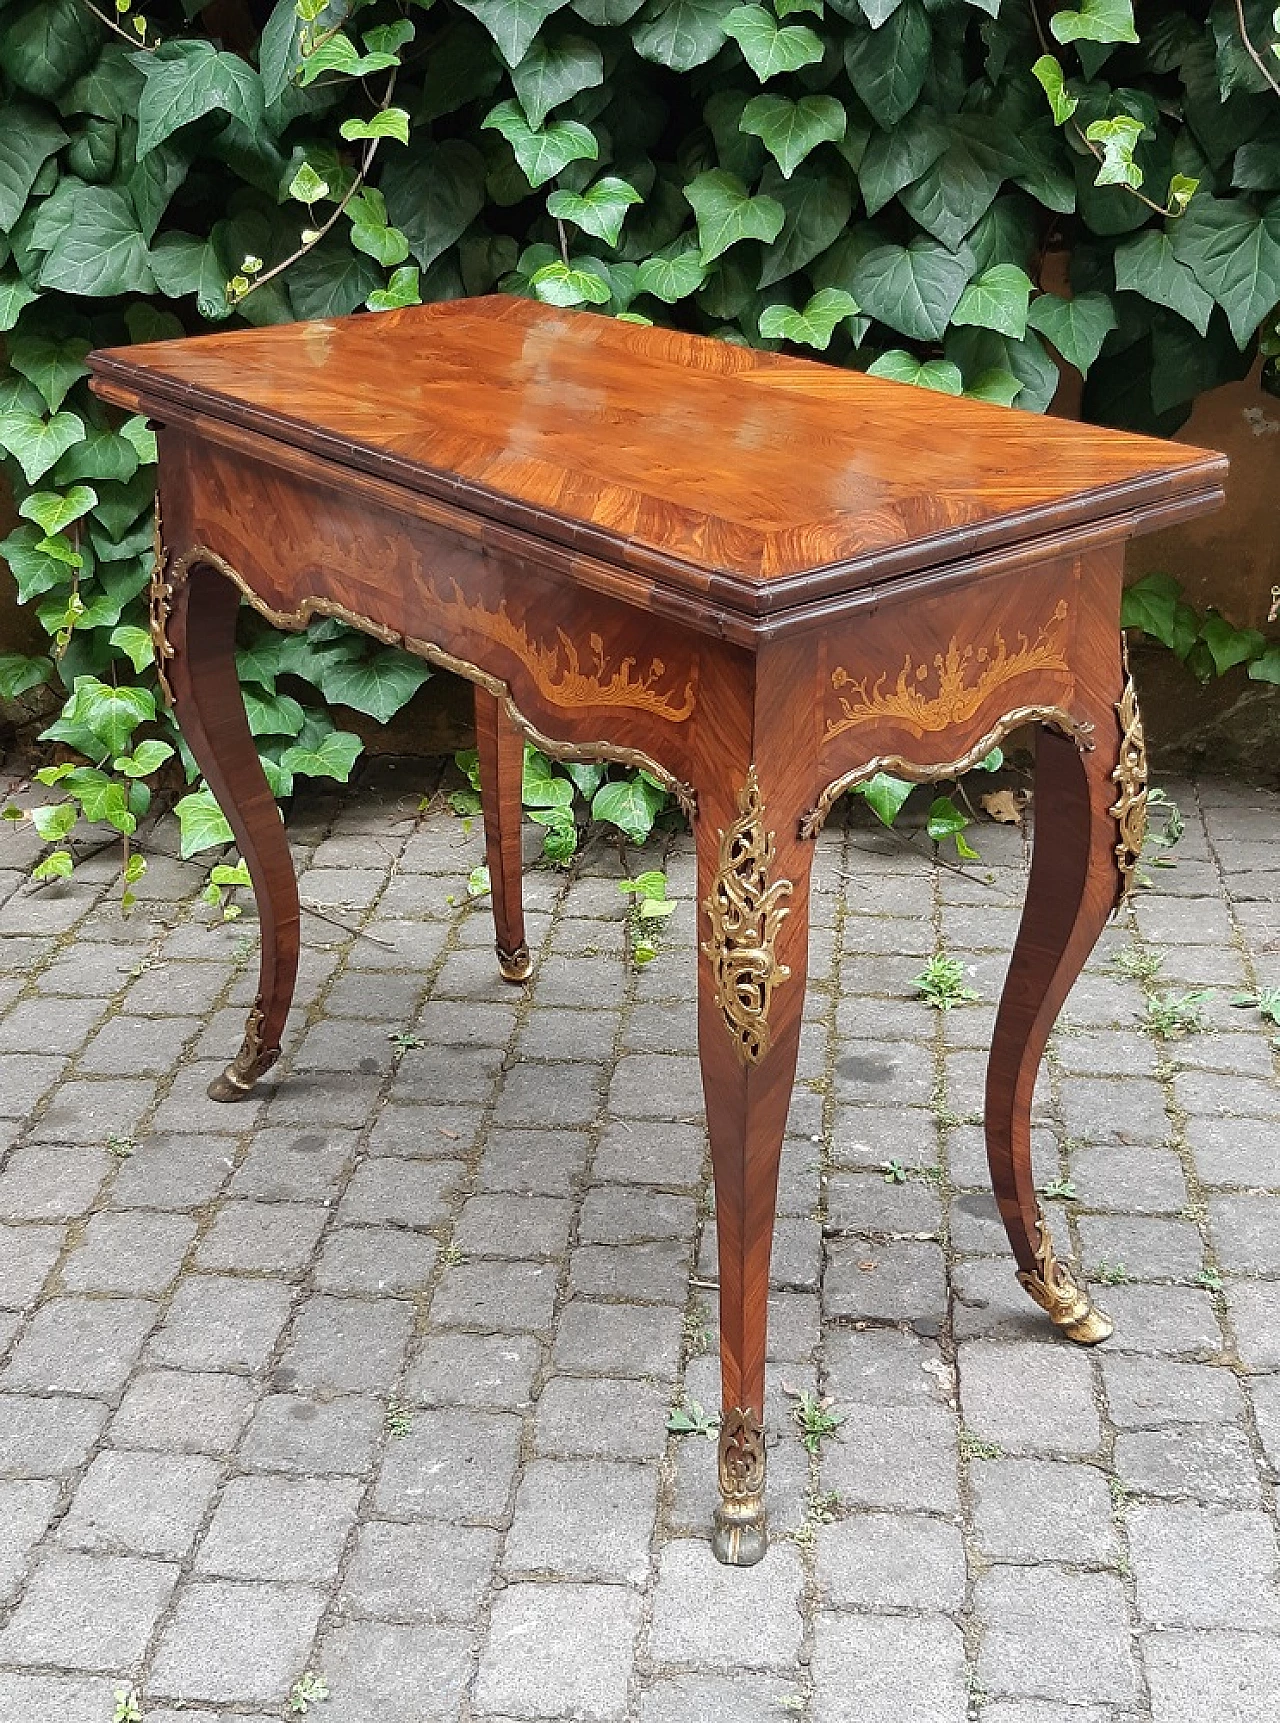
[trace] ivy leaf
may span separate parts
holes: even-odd
[[[380,185],[392,223],[406,234],[413,257],[425,271],[464,234],[484,205],[486,165],[478,149],[458,138],[435,144],[413,145],[408,153],[397,154],[381,173]]]
[[[536,296],[546,303],[563,307],[574,307],[585,303],[606,304],[612,295],[608,283],[593,270],[576,268],[557,258],[538,269],[530,279]]]
[[[148,689],[132,686],[112,687],[93,676],[76,677],[72,697],[64,709],[63,718],[72,724],[82,725],[101,742],[104,753],[117,754],[124,752],[132,734],[139,724],[154,719],[156,712],[154,696]]]
[[[1088,126],[1085,136],[1091,142],[1102,144],[1103,160],[1094,182],[1098,186],[1123,185],[1136,189],[1142,185],[1144,176],[1132,153],[1146,130],[1142,122],[1128,115],[1122,114],[1095,121]]]
[[[963,392],[965,397],[1010,408],[1024,389],[1024,383],[1012,373],[1001,368],[991,368],[982,372],[966,385]]]
[[[209,113],[222,110],[240,120],[252,135],[263,124],[263,95],[260,75],[239,55],[216,49],[208,40],[171,40],[138,61],[146,83],[138,105],[138,134],[135,152],[139,160],[173,133]]]
[[[1078,99],[1068,92],[1061,64],[1053,54],[1045,53],[1033,63],[1031,71],[1043,88],[1048,99],[1055,123],[1059,125],[1065,124],[1076,111],[1079,105]]]
[[[29,94],[50,99],[67,87],[94,59],[101,46],[101,31],[96,21],[77,0],[44,0],[39,4],[14,10],[0,40],[0,63],[10,81]]]
[[[343,122],[339,128],[341,137],[349,141],[358,141],[390,138],[407,145],[409,138],[409,128],[410,116],[406,110],[396,107],[389,107],[380,110],[368,121],[352,118]]]
[[[360,53],[345,33],[339,32],[321,43],[305,60],[299,81],[303,87],[309,86],[324,73],[334,73],[351,77],[362,77],[399,66],[399,52],[393,48],[373,48],[370,52]],[[375,36],[377,32],[369,31],[369,37]]]
[[[0,333],[13,330],[23,309],[39,297],[38,291],[17,274],[0,275]]]
[[[74,870],[74,861],[70,852],[64,849],[56,849],[45,857],[32,871],[32,879],[38,881],[57,878],[69,878]]]
[[[431,676],[430,666],[411,654],[389,648],[368,659],[341,661],[326,673],[323,690],[326,701],[350,707],[385,723],[400,710]]]
[[[1131,291],[1180,315],[1194,326],[1201,337],[1206,335],[1214,304],[1213,295],[1202,287],[1189,267],[1176,256],[1173,241],[1167,232],[1147,229],[1120,245],[1113,256],[1117,289]]]
[[[10,102],[0,106],[0,231],[10,232],[26,207],[35,181],[44,163],[70,140],[49,110],[26,103]]]
[[[343,783],[347,782],[356,759],[363,749],[363,743],[357,734],[336,730],[327,731],[313,746],[296,745],[282,752],[280,763],[285,770],[300,775],[331,778]]]
[[[723,22],[732,8],[732,0],[667,0],[654,0],[640,24],[632,33],[632,46],[640,57],[678,72],[687,72],[713,58],[727,40]]]
[[[511,145],[522,172],[531,187],[537,189],[575,160],[598,160],[599,147],[595,137],[588,127],[577,121],[556,121],[544,130],[535,131],[529,124],[518,102],[512,97],[492,108],[482,123],[483,128],[499,131]]]
[[[1049,339],[1065,360],[1085,375],[1097,359],[1107,334],[1118,326],[1118,319],[1108,296],[1101,292],[1089,292],[1067,300],[1046,292],[1038,295],[1027,314],[1027,323]]]
[[[568,0],[460,0],[466,9],[476,17],[497,43],[508,66],[513,68],[519,66],[547,18],[566,4]]]
[[[0,699],[11,700],[49,680],[53,669],[52,661],[46,657],[30,657],[20,654],[0,654]]]
[[[760,82],[784,72],[792,72],[822,59],[824,51],[822,40],[808,26],[780,26],[764,7],[752,4],[735,6],[723,19],[724,32],[734,39]]]
[[[7,562],[17,588],[19,603],[26,604],[33,598],[69,582],[72,570],[65,562],[53,556],[44,548],[45,540],[41,530],[33,526],[25,525],[17,528],[0,543],[0,553]]]
[[[642,844],[652,831],[654,821],[665,805],[667,798],[666,792],[640,772],[631,779],[604,783],[592,799],[591,812],[594,819],[615,825],[631,843]]]
[[[991,205],[1006,177],[1023,161],[1016,149],[1016,142],[998,122],[985,115],[960,113],[949,122],[947,148],[917,180],[900,195],[902,203],[921,226],[955,252]]]
[[[1078,41],[1102,43],[1137,43],[1139,38],[1134,26],[1132,0],[1082,0],[1079,9],[1058,11],[1050,18],[1050,30],[1057,40],[1065,44]]]
[[[947,395],[958,396],[964,392],[961,372],[955,364],[945,360],[920,361],[903,349],[891,349],[882,355],[868,367],[868,374],[933,390]]]
[[[852,202],[848,176],[842,164],[831,169],[812,167],[788,180],[771,164],[761,181],[761,190],[779,202],[784,212],[784,226],[777,241],[766,254],[758,283],[762,289],[804,268],[831,246],[848,225]]]
[[[1028,303],[1033,284],[1024,271],[1015,264],[1003,263],[994,265],[970,282],[962,293],[951,318],[953,324],[981,326],[1018,339],[1024,336],[1028,318]]]
[[[898,8],[903,0],[858,0],[861,9],[872,29],[879,29],[881,25],[887,21]]]
[[[640,265],[637,280],[637,292],[650,294],[669,305],[696,292],[706,279],[707,270],[700,257],[697,242],[690,236],[684,236],[662,252],[644,260]]]
[[[374,289],[365,301],[367,309],[375,312],[397,309],[422,303],[420,288],[420,270],[415,266],[406,266],[394,270],[385,288]]]
[[[556,772],[548,758],[537,749],[527,746],[522,771],[522,803],[528,807],[551,807],[568,808],[573,803],[573,783]]]
[[[772,243],[782,229],[786,213],[781,203],[766,195],[752,196],[740,179],[720,168],[701,173],[685,188],[684,195],[695,211],[702,264],[707,265],[740,240],[750,238]]]
[[[1199,624],[1194,612],[1181,601],[1181,588],[1171,575],[1157,573],[1146,576],[1124,590],[1121,608],[1121,627],[1141,630],[1185,659],[1199,635]]]
[[[15,409],[0,413],[0,446],[18,460],[28,484],[35,484],[85,432],[84,422],[71,412],[58,412],[46,420],[28,411]]]
[[[529,123],[535,130],[541,127],[549,111],[586,89],[600,86],[604,81],[603,56],[598,45],[581,36],[567,34],[550,41],[538,37],[512,73],[512,82]]]
[[[852,295],[840,289],[827,287],[812,296],[801,312],[781,304],[766,307],[759,320],[759,334],[766,339],[782,339],[824,350],[828,347],[836,326],[848,317],[857,315],[860,309]]]
[[[296,316],[301,319],[321,319],[344,316],[354,312],[381,283],[381,278],[370,258],[331,236],[307,252],[291,267],[288,278],[290,299]]]
[[[36,523],[47,537],[52,537],[96,507],[99,499],[96,491],[86,485],[76,485],[64,494],[53,491],[37,491],[28,494],[19,505],[18,512],[22,517]]]
[[[859,31],[845,41],[845,66],[854,91],[883,130],[890,130],[909,112],[919,98],[930,63],[933,36],[928,15],[919,0],[904,0],[880,29]]]
[[[30,811],[31,824],[40,838],[47,843],[55,843],[66,837],[74,828],[79,818],[79,811],[71,800],[55,804],[49,804],[33,807]]]
[[[40,268],[39,285],[67,293],[98,297],[154,292],[156,283],[149,263],[147,242],[131,204],[121,192],[111,187],[86,186],[77,193],[69,220],[56,237]]]
[[[1235,665],[1260,655],[1266,647],[1266,641],[1258,630],[1237,630],[1216,610],[1210,608],[1201,627],[1200,634],[1212,657],[1216,673],[1221,676]]]
[[[331,195],[331,188],[328,181],[315,170],[308,161],[303,160],[290,181],[287,191],[289,197],[308,206]]]
[[[126,654],[136,673],[140,673],[145,667],[154,661],[154,647],[149,631],[132,625],[120,624],[113,629],[109,638],[111,644],[117,646]],[[142,745],[162,746],[158,743]]]
[[[884,773],[876,773],[871,779],[855,788],[855,793],[859,794],[884,826],[891,827],[915,786],[909,782]]]
[[[842,104],[834,97],[819,95],[805,96],[796,101],[777,94],[761,94],[751,99],[741,111],[740,131],[759,137],[787,179],[820,143],[843,139],[848,119]]]
[[[1243,351],[1267,313],[1280,301],[1280,198],[1273,198],[1261,213],[1245,199],[1219,199],[1203,194],[1197,196],[1174,227],[1172,240],[1174,256],[1189,267],[1202,287],[1209,291],[1226,312],[1237,346]]]
[[[1247,676],[1253,680],[1280,684],[1280,644],[1274,642],[1248,666]]]
[[[610,246],[616,246],[627,209],[643,201],[639,192],[624,179],[606,175],[582,194],[564,190],[552,193],[547,200],[548,213],[555,218],[571,222],[584,231],[603,240]]]
[[[233,841],[234,835],[211,790],[204,786],[179,800],[174,809],[180,827],[180,853],[184,860],[198,852],[210,848],[221,848]]]
[[[951,134],[945,120],[922,103],[890,131],[877,131],[870,139],[857,171],[868,216],[873,216],[897,194],[928,171],[947,149]]]
[[[850,286],[864,313],[911,339],[934,341],[941,339],[970,276],[971,264],[933,241],[918,236],[906,247],[891,243],[876,246],[866,252],[853,270]]]
[[[18,336],[8,343],[8,357],[13,368],[28,379],[39,390],[51,412],[57,412],[74,382],[90,373],[84,359],[90,348],[89,341],[73,337],[60,342],[46,336]]]
[[[347,212],[351,220],[351,240],[354,247],[386,267],[394,267],[403,263],[409,254],[409,240],[400,230],[387,224],[385,202],[379,192],[368,187],[349,201]]]

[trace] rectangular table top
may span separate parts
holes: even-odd
[[[322,322],[231,331],[91,355],[97,392],[162,420],[232,425],[461,506],[469,511],[632,568],[684,592],[704,591],[708,573],[735,609],[771,615],[829,592],[852,591],[1067,529],[1216,500],[1227,465],[1221,456],[1178,444],[939,394],[841,368],[504,295]]]

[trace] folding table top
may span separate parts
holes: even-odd
[[[321,322],[232,331],[97,353],[90,358],[99,394],[163,422],[231,425],[444,500],[470,512],[646,573],[679,590],[734,587],[742,611],[770,615],[829,593],[854,591],[1086,525],[1113,521],[1118,534],[1209,507],[1220,500],[1226,460],[1196,448],[930,392],[836,367],[504,295]]]

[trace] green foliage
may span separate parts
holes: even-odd
[[[0,699],[29,698],[60,684],[65,704],[45,732],[88,777],[56,786],[79,820],[142,818],[155,791],[177,796],[186,850],[226,843],[229,835],[159,705],[146,619],[155,438],[90,395],[83,362],[88,349],[242,322],[265,324],[500,290],[809,353],[913,385],[1044,412],[1059,386],[1059,359],[1085,374],[1085,416],[1142,429],[1173,430],[1201,391],[1246,372],[1260,346],[1271,384],[1280,365],[1280,124],[1273,7],[1249,0],[1244,43],[1233,6],[1186,0],[1136,13],[1128,0],[1084,0],[1036,9],[1000,0],[509,0],[436,0],[405,15],[399,0],[276,0],[256,40],[213,39],[201,14],[165,0],[139,13],[133,0],[11,0],[0,23],[0,456],[22,517],[0,550],[49,639],[48,655],[0,654]],[[299,776],[349,776],[360,744],[331,706],[385,721],[422,685],[427,667],[324,622],[287,641],[244,619],[240,663],[252,727],[273,791],[287,797]],[[666,804],[664,791],[641,774],[545,766],[526,777],[549,855],[565,860],[577,843],[575,796],[638,843]],[[1254,679],[1280,682],[1280,648],[1150,587],[1126,601],[1202,676],[1243,662]],[[963,812],[945,795],[929,811],[932,835],[965,844]],[[910,791],[883,778],[861,792],[888,824]],[[75,854],[76,825],[42,862],[57,874]]]
[[[1251,680],[1280,684],[1280,642],[1254,629],[1238,629],[1212,607],[1202,617],[1183,599],[1181,586],[1172,576],[1153,572],[1125,590],[1122,603],[1122,623],[1125,628],[1140,630],[1175,653],[1202,683],[1242,665]]]

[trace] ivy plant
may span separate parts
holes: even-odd
[[[1244,374],[1261,350],[1272,387],[1280,364],[1280,16],[1271,0],[1180,0],[1135,11],[1131,0],[293,0],[204,12],[167,0],[0,0],[0,456],[20,517],[0,551],[49,644],[41,653],[0,649],[0,698],[33,701],[57,689],[43,867],[57,875],[73,865],[83,822],[119,833],[134,884],[142,858],[127,843],[159,791],[176,795],[185,852],[225,843],[229,834],[158,699],[145,616],[156,449],[145,424],[108,411],[87,392],[85,358],[91,346],[165,338],[216,326],[338,316],[496,290],[813,356],[940,391],[1045,412],[1069,366],[1084,377],[1083,413],[1098,422],[1171,432],[1203,390]],[[252,728],[277,795],[307,776],[346,780],[361,747],[343,711],[386,720],[419,688],[427,667],[326,623],[284,639],[245,617],[239,661]],[[662,805],[662,791],[640,775],[529,758],[525,799],[553,854],[568,853],[577,806],[639,838]],[[1226,637],[1206,618],[1186,656],[1200,666]]]

